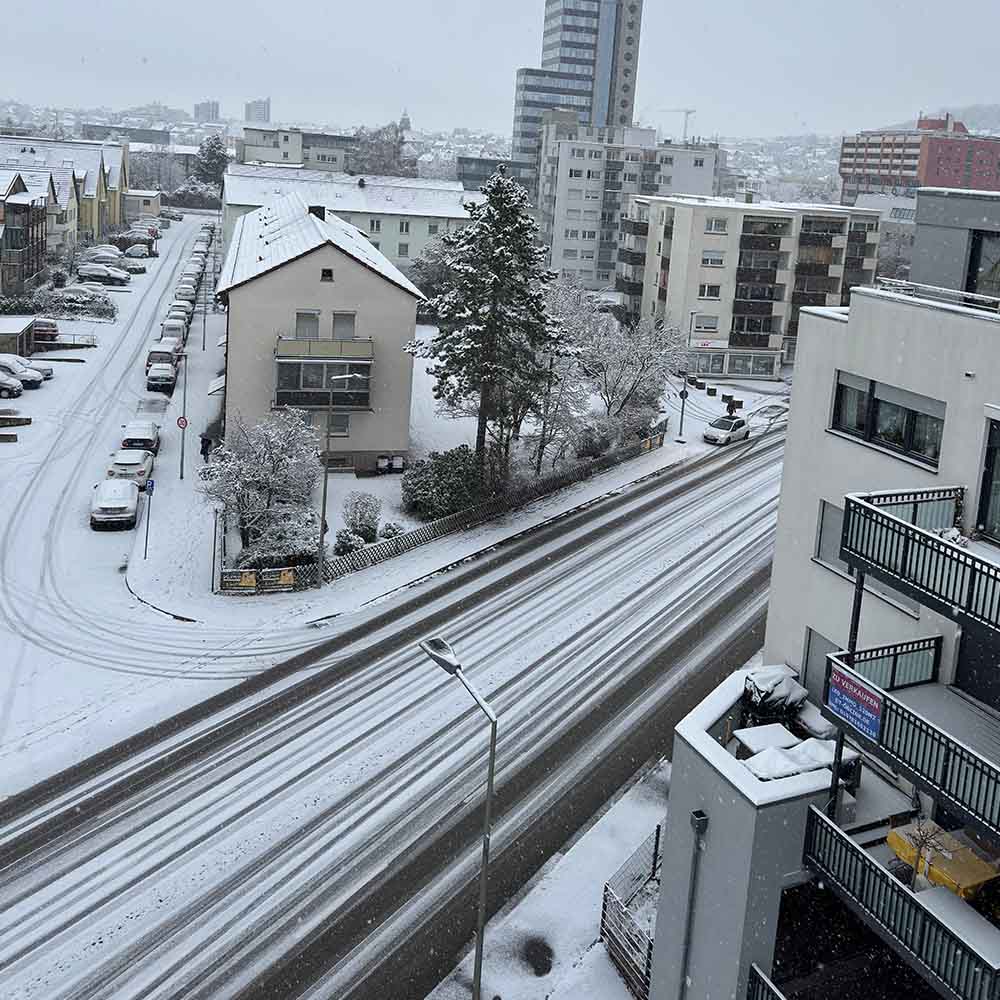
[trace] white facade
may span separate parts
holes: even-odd
[[[349,156],[355,145],[353,137],[334,133],[310,132],[294,128],[264,128],[247,126],[244,130],[244,138],[237,146],[239,161],[247,163],[270,163],[289,166],[299,166],[313,170],[343,171],[349,168]]]

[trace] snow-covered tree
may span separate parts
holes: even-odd
[[[236,561],[238,567],[250,569],[294,566],[314,563],[316,559],[319,528],[318,513],[313,507],[294,505],[276,505],[267,524],[251,544],[245,547],[239,554]]]
[[[433,340],[411,343],[409,350],[433,360],[428,370],[435,379],[434,396],[452,408],[475,406],[477,419],[475,451],[481,469],[485,473],[488,435],[496,442],[502,466],[509,460],[510,444],[530,406],[544,393],[549,374],[548,357],[559,351],[564,340],[557,324],[551,321],[546,311],[545,288],[553,276],[545,267],[545,249],[540,247],[526,192],[500,168],[483,186],[484,202],[468,205],[471,223],[442,237],[446,270],[441,291],[428,303],[437,318],[439,332]]]
[[[289,507],[310,507],[314,487],[320,475],[317,438],[313,429],[304,423],[302,411],[286,410],[272,415],[250,428],[238,414],[227,428],[226,439],[212,454],[212,461],[199,469],[201,493],[223,504],[228,513],[236,517],[245,546],[254,541],[279,517],[286,517]]]
[[[381,501],[372,494],[359,491],[351,491],[345,497],[342,508],[344,522],[348,529],[369,543],[376,541],[381,515]]]
[[[171,191],[183,184],[185,180],[184,170],[171,153],[163,151],[131,153],[129,159],[129,185],[134,188]]]
[[[393,176],[416,176],[416,166],[404,157],[403,148],[405,140],[404,133],[397,122],[391,122],[381,128],[371,129],[361,127],[355,131],[356,148],[350,155],[350,167],[353,173]]]
[[[201,143],[195,162],[195,172],[198,179],[204,182],[220,186],[229,160],[229,156],[224,142],[219,134],[208,135]]]
[[[335,538],[334,553],[337,556],[344,556],[361,549],[365,547],[366,543],[365,539],[353,532],[348,528],[337,530]]]

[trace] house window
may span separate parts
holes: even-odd
[[[728,221],[725,217],[707,217],[705,225],[705,233],[723,234],[727,233]]]
[[[297,311],[295,325],[295,339],[300,340],[319,340],[319,311],[311,310],[309,311]]]
[[[321,282],[333,282],[333,268],[321,268]]]
[[[721,267],[725,266],[725,259],[723,251],[707,250],[703,250],[701,261],[702,266],[711,267]]]
[[[288,159],[288,153],[287,151],[283,151],[282,154],[283,159]]]
[[[579,229],[570,229],[568,228],[564,230],[564,239],[579,239]]]
[[[579,257],[583,260],[595,260],[595,250],[582,250]]]
[[[574,249],[564,249],[563,254],[563,259],[572,259],[574,260],[578,258],[578,250]]]
[[[601,179],[602,174],[602,170],[587,170],[587,179]]]
[[[699,374],[716,374],[720,375],[724,373],[725,361],[725,355],[721,353],[713,353],[711,354],[700,351],[695,354],[695,359],[693,364]]]
[[[405,242],[400,242],[398,245],[398,249],[397,256],[401,258],[407,258],[409,255],[409,244]]]
[[[579,220],[581,217],[581,209],[567,209],[566,216],[568,220]]]
[[[946,406],[944,402],[845,372],[838,372],[834,404],[833,428],[906,455],[918,461],[936,467],[939,460]]]
[[[585,153],[584,149],[580,148],[572,148],[571,154],[573,158],[584,158]]]
[[[287,143],[289,140],[289,136],[287,135],[283,135],[282,140],[283,138],[283,142]]]
[[[587,190],[584,196],[585,200],[600,200],[601,196],[601,192],[596,190]]]
[[[373,218],[369,222],[369,231],[372,233],[381,233],[381,220]]]
[[[295,362],[278,360],[276,364],[276,405],[305,408],[352,407],[368,408],[370,404],[370,365],[353,363],[314,361]],[[359,377],[347,379],[345,375],[353,375]]]
[[[439,223],[428,223],[428,235],[433,236],[437,235],[439,230]]]
[[[333,437],[348,437],[350,428],[350,414],[346,413],[334,413],[328,414],[330,435]]]
[[[627,182],[636,182],[638,178],[638,174],[631,172],[625,172],[624,175],[624,180]]]
[[[748,375],[752,373],[752,355],[748,354],[730,354],[729,359],[728,374],[746,374]]]
[[[409,234],[410,230],[410,222],[407,220],[399,220],[399,234]]]
[[[705,163],[704,158],[695,158],[693,162],[694,167],[698,168],[703,167]]]
[[[696,314],[694,318],[694,330],[704,332],[717,332],[718,328],[719,320],[717,316],[702,314]]]
[[[702,299],[712,299],[716,300],[720,299],[721,286],[717,284],[699,284],[699,290],[698,297]]]
[[[143,207],[147,207],[151,205],[151,200],[149,199],[145,199],[145,198],[141,201],[143,201]]]
[[[593,240],[597,238],[597,230],[581,230],[581,238],[586,239]]]
[[[575,169],[571,168],[569,171],[569,177],[576,179],[583,177],[583,169]]]
[[[673,157],[669,155],[661,155],[659,159],[660,164],[664,165],[668,165],[672,166],[674,161]]]
[[[333,315],[333,339],[338,341],[351,340],[355,339],[355,313],[335,312]]]

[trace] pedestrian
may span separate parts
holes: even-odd
[[[208,462],[210,453],[212,448],[212,439],[207,435],[203,434],[200,436],[201,446],[200,451],[205,462]]]

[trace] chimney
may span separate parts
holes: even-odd
[[[325,221],[325,207],[320,205],[312,205],[308,207],[308,212],[316,217],[321,221]]]

